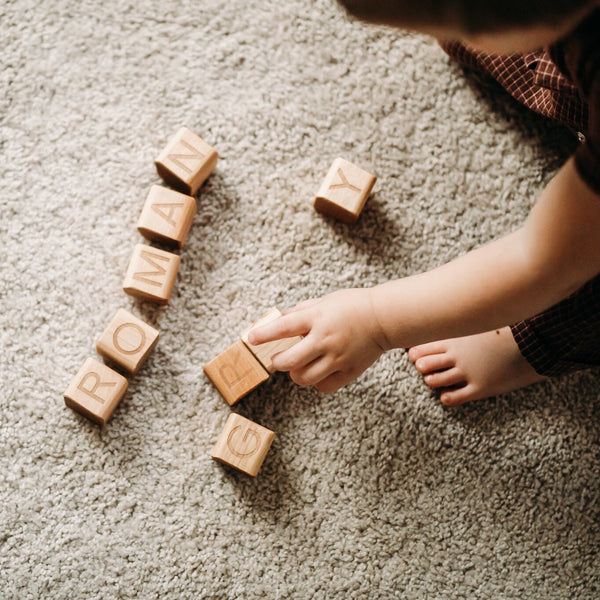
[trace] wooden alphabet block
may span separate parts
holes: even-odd
[[[151,187],[138,222],[137,228],[141,235],[152,241],[176,246],[181,248],[192,224],[196,211],[196,200],[191,196],[180,193],[160,185],[155,185]]]
[[[337,158],[333,163],[314,200],[313,205],[316,211],[335,218],[345,223],[352,224],[356,222],[375,183],[376,176],[341,158]]]
[[[94,358],[88,358],[78,373],[72,381],[64,393],[65,404],[70,408],[80,413],[89,419],[104,426],[111,416],[119,402],[126,392],[128,385],[127,379]]]
[[[162,305],[168,304],[180,265],[180,256],[142,244],[136,244],[125,278],[123,286],[125,292],[133,296],[152,301]]]
[[[252,476],[256,476],[263,462],[275,436],[274,432],[247,419],[233,412],[229,417],[223,430],[212,452],[212,457],[217,460]]]
[[[272,357],[276,354],[284,351],[293,346],[303,338],[299,336],[277,340],[258,345],[253,345],[248,342],[248,334],[251,329],[257,326],[265,324],[278,318],[283,314],[275,307],[265,314],[259,319],[249,328],[243,332],[241,337],[246,345],[269,373],[275,372],[272,361]]]
[[[187,194],[195,195],[198,190],[215,168],[218,157],[218,152],[201,138],[185,127],[182,126],[155,160],[155,166],[160,177],[171,186]]]
[[[130,374],[135,374],[154,348],[158,340],[159,332],[148,324],[132,315],[124,309],[119,309],[107,327],[98,340],[96,346],[97,351],[100,355],[124,368]]]
[[[230,406],[234,404],[261,384],[268,380],[269,375],[243,342],[239,340],[229,348],[204,366],[204,371]]]

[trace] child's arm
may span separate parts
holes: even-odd
[[[395,347],[407,347],[431,341],[473,334],[504,326],[532,316],[563,299],[600,272],[600,195],[596,194],[581,180],[571,158],[542,193],[522,228],[429,272],[386,283],[373,288],[344,290],[301,304],[279,319],[252,331],[250,342],[256,344],[284,337],[304,335],[305,339],[276,357],[272,362],[277,370],[290,371],[293,380],[302,385],[315,385],[320,391],[334,391],[359,375],[386,350]]]

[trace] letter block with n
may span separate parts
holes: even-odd
[[[167,183],[176,189],[186,194],[195,195],[198,190],[215,168],[218,158],[217,151],[197,135],[185,127],[182,126],[155,160],[155,165],[159,176]]]
[[[233,345],[204,366],[204,371],[229,405],[234,404],[261,384],[269,379],[269,374],[242,341],[238,340]]]
[[[176,279],[181,259],[178,255],[142,244],[136,244],[124,281],[123,288],[127,294],[163,305],[168,304]]]
[[[313,202],[313,206],[316,211],[334,218],[351,225],[356,222],[376,181],[376,176],[355,165],[341,158],[337,158],[333,163]]]
[[[85,362],[83,366],[68,387],[64,394],[65,404],[70,408],[78,412],[87,418],[101,425],[105,425],[113,413],[116,407],[126,392],[128,385],[127,379],[102,363],[90,357]]]

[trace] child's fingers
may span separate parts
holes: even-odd
[[[324,357],[319,357],[302,368],[296,368],[290,369],[290,376],[294,382],[300,385],[305,386],[315,385],[329,376],[334,372],[334,368],[331,367],[331,362]]]
[[[306,334],[310,329],[310,324],[304,311],[295,311],[280,317],[264,325],[251,329],[248,335],[248,340],[251,345],[259,345],[263,343],[289,337]]]
[[[316,384],[314,386],[317,390],[323,393],[331,393],[340,389],[352,381],[355,377],[338,370]]]
[[[301,369],[313,362],[320,356],[320,352],[313,344],[309,337],[306,337],[288,349],[273,356],[271,360],[274,368],[278,371],[289,371]]]
[[[301,302],[292,308],[284,312],[284,316],[285,315],[302,310],[309,308],[313,306],[322,300],[321,298],[313,298]]]

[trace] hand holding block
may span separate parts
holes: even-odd
[[[167,183],[186,194],[195,195],[198,190],[215,168],[218,157],[218,152],[201,138],[185,127],[182,127],[155,160],[155,165],[159,176]]]
[[[313,202],[314,209],[321,213],[335,218],[347,224],[355,223],[376,181],[376,176],[341,158],[337,158],[330,169]]]
[[[212,452],[212,458],[246,473],[252,476],[256,476],[272,443],[275,436],[274,432],[251,421],[233,412],[229,417],[223,430]]]
[[[275,372],[272,361],[273,356],[288,349],[303,339],[300,335],[290,338],[285,338],[258,345],[253,345],[248,342],[248,332],[255,327],[265,324],[282,316],[282,314],[276,306],[259,319],[248,329],[242,333],[242,340],[269,373]]]
[[[151,326],[122,309],[119,309],[97,342],[96,349],[99,354],[124,368],[130,374],[135,374],[152,351],[158,340],[159,332]]]
[[[136,244],[134,252],[127,271],[123,286],[125,292],[133,296],[152,301],[162,305],[168,304],[169,300],[176,278],[180,263],[180,256],[142,244]]]
[[[196,200],[191,196],[183,194],[159,185],[155,185],[151,187],[138,222],[137,228],[141,235],[150,240],[155,242],[173,245],[181,248],[188,233],[196,212]]]
[[[269,375],[240,339],[228,349],[204,366],[204,371],[230,406],[234,404],[269,378]]]
[[[89,419],[101,425],[105,425],[127,390],[128,384],[127,379],[100,362],[92,358],[88,358],[76,376],[72,381],[64,393],[65,404],[70,408],[80,413]]]

